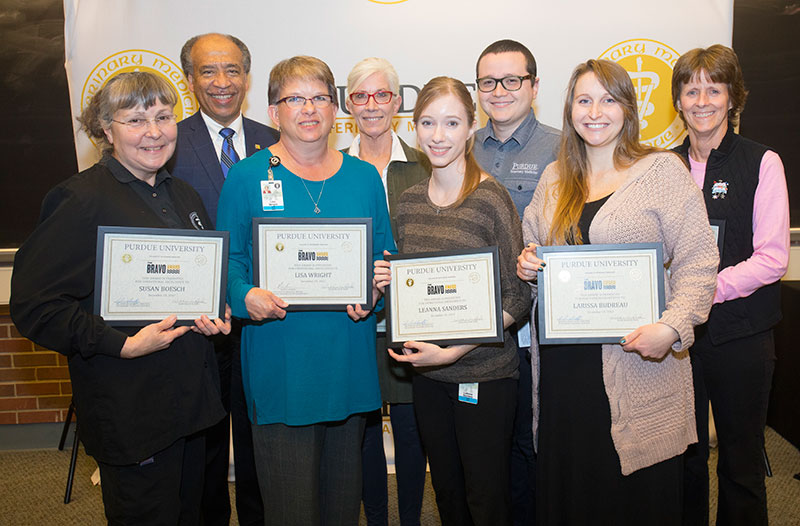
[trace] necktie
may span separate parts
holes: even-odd
[[[235,132],[229,128],[222,128],[219,133],[224,138],[221,150],[220,162],[222,171],[225,178],[227,177],[229,168],[234,164],[240,160],[234,148],[232,137]]]

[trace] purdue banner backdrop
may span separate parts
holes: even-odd
[[[93,95],[112,76],[122,71],[144,70],[156,72],[172,83],[181,98],[175,110],[179,120],[197,111],[197,104],[180,70],[179,50],[188,37],[210,31],[234,34],[247,44],[253,55],[250,90],[243,112],[249,117],[268,124],[266,92],[269,71],[277,61],[299,54],[318,56],[332,68],[342,99],[347,75],[356,62],[371,55],[390,59],[400,75],[403,103],[394,124],[399,135],[415,145],[411,116],[418,90],[433,76],[446,75],[462,79],[474,93],[475,61],[487,44],[505,37],[527,44],[537,59],[540,90],[534,105],[539,120],[560,129],[564,90],[571,71],[579,63],[590,58],[606,58],[620,63],[630,74],[638,94],[642,141],[668,148],[682,140],[683,127],[671,105],[670,76],[676,57],[692,48],[718,43],[732,45],[733,0],[672,0],[668,2],[648,0],[623,0],[554,2],[543,0],[295,0],[288,2],[197,0],[65,0],[66,65],[73,115],[78,115]],[[349,146],[356,129],[342,103],[331,140],[336,147]],[[96,161],[99,156],[88,138],[76,130],[75,141],[81,171]]]

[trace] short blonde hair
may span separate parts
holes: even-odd
[[[369,77],[374,74],[379,73],[383,74],[389,86],[390,91],[396,95],[399,94],[399,77],[393,65],[387,60],[383,58],[374,57],[370,57],[360,61],[353,67],[348,76],[347,81],[347,94],[348,96],[357,90],[358,87]]]
[[[269,78],[268,93],[268,101],[271,106],[277,104],[282,89],[289,81],[297,79],[306,80],[317,80],[325,84],[334,104],[338,106],[335,82],[333,74],[327,64],[318,58],[309,56],[297,56],[281,61],[272,68]]]

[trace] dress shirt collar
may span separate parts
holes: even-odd
[[[242,134],[243,119],[241,111],[235,120],[228,126],[223,126],[217,122],[200,110],[201,115],[208,129],[210,134],[214,140],[223,140],[219,133],[224,128],[231,128],[234,132],[234,138]]]
[[[392,141],[392,146],[389,164],[396,161],[402,162],[406,162],[408,161],[399,138],[393,130],[390,130]],[[361,136],[359,132],[354,139],[348,151],[349,155],[356,157],[359,157],[360,147],[360,140]]]

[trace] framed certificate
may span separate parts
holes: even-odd
[[[386,319],[387,341],[390,346],[399,346],[410,340],[430,342],[442,345],[449,344],[503,342],[503,321],[497,246],[483,248],[442,252],[386,256],[387,260],[391,261],[391,280],[386,299],[387,312]]]
[[[360,305],[367,310],[372,308],[372,218],[253,218],[253,262],[254,284],[258,287],[272,292],[289,304],[286,310],[346,310],[347,305]]]
[[[661,243],[611,245],[577,245],[537,247],[537,256],[547,264],[538,277],[539,343],[544,344],[587,343],[618,343],[621,338],[639,326],[656,322],[665,308],[663,251]]]
[[[722,219],[709,219],[710,225],[716,241],[718,248],[720,259],[722,259],[724,239],[725,233],[725,225],[726,221]]]
[[[193,230],[98,226],[97,240],[94,313],[100,315],[109,325],[124,326],[137,326],[159,321],[173,314],[178,316],[177,325],[192,325],[194,320],[205,314],[211,319],[224,317],[227,272],[229,232]]]

